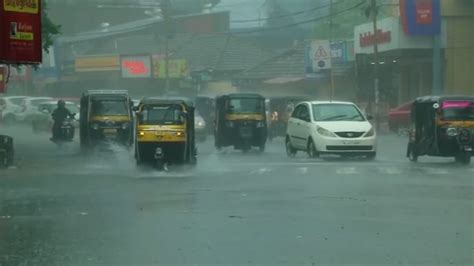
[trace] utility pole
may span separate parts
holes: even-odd
[[[170,5],[170,0],[162,0],[161,3],[161,9],[164,22],[165,26],[165,89],[166,93],[169,93],[170,89],[169,65],[169,41],[171,33],[171,26]]]
[[[333,0],[330,0],[330,20],[329,24],[330,32],[329,50],[330,54],[331,66],[330,72],[331,86],[330,99],[331,101],[334,99],[335,95],[335,90],[334,71],[334,66],[332,63],[332,47],[331,47],[334,40],[333,39]]]
[[[373,30],[374,60],[374,108],[376,123],[376,130],[380,129],[380,125],[379,102],[379,72],[378,49],[378,45],[377,22],[377,4],[376,0],[371,0],[371,8],[370,6],[373,23]]]

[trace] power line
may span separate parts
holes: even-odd
[[[308,20],[298,22],[290,24],[285,25],[266,28],[262,29],[258,29],[240,32],[234,33],[232,34],[245,34],[263,32],[276,30],[294,27],[310,23],[329,18],[333,16],[339,15],[344,13],[355,9],[360,7],[361,6],[367,2],[365,0],[361,2],[360,2],[354,6],[351,7],[343,10],[323,16]]]

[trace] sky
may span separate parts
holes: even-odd
[[[263,5],[266,0],[221,0],[221,3],[217,5],[214,9],[214,11],[231,11],[230,16],[231,24],[231,28],[238,28],[257,27],[263,22],[253,21],[255,22],[237,23],[233,21],[240,20],[249,20],[261,18],[265,18],[266,16],[265,8]]]

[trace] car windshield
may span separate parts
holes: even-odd
[[[103,116],[124,116],[129,115],[128,105],[126,101],[122,99],[118,100],[93,99],[92,102],[91,111],[92,115]]]
[[[233,98],[229,100],[227,108],[227,112],[230,114],[260,114],[263,112],[264,108],[264,100],[257,98]]]
[[[365,119],[361,113],[354,105],[350,104],[313,104],[313,115],[315,121],[365,121]]]
[[[17,105],[21,105],[23,103],[24,99],[25,98],[10,98],[10,102],[13,104]]]
[[[139,116],[139,120],[141,124],[146,125],[180,125],[184,123],[184,119],[182,115],[182,106],[178,104],[174,104],[172,105],[161,105],[145,106]]]
[[[474,120],[474,101],[447,101],[442,103],[442,116],[443,120],[467,120],[471,121]]]

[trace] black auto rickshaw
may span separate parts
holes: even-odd
[[[96,144],[104,141],[108,141],[129,146],[133,143],[133,120],[132,111],[133,103],[129,96],[127,91],[101,90],[91,90],[84,93],[80,101],[80,138],[81,148],[90,147]]]
[[[13,142],[13,138],[9,136],[4,135],[0,135],[0,168],[6,168],[12,165],[13,163],[14,151]]]
[[[267,137],[267,127],[265,107],[265,98],[257,94],[247,94],[240,93],[221,96],[216,98],[216,112],[215,135],[215,145],[218,150],[223,147],[234,146],[235,149],[246,151],[254,147],[258,147],[260,151],[264,151]]]
[[[206,129],[208,134],[212,134],[213,128],[211,125],[213,125],[215,118],[215,98],[213,97],[200,95],[195,98],[195,105],[196,111],[198,111],[207,126]]]
[[[307,97],[299,96],[288,96],[284,97],[274,97],[269,99],[269,112],[270,112],[269,130],[268,134],[270,139],[277,137],[284,137],[286,134],[287,124],[292,112],[297,104],[301,102],[311,100]]]
[[[135,158],[138,164],[148,163],[154,165],[160,170],[166,170],[168,165],[179,164],[195,164],[197,152],[195,143],[194,108],[192,103],[185,99],[153,98],[144,98],[135,109],[137,118],[135,128],[136,132],[135,149]]]
[[[425,96],[415,100],[412,106],[411,113],[412,124],[410,130],[410,138],[407,150],[407,157],[412,161],[417,161],[418,157],[423,155],[445,157],[454,157],[458,163],[469,164],[474,151],[474,96]]]

